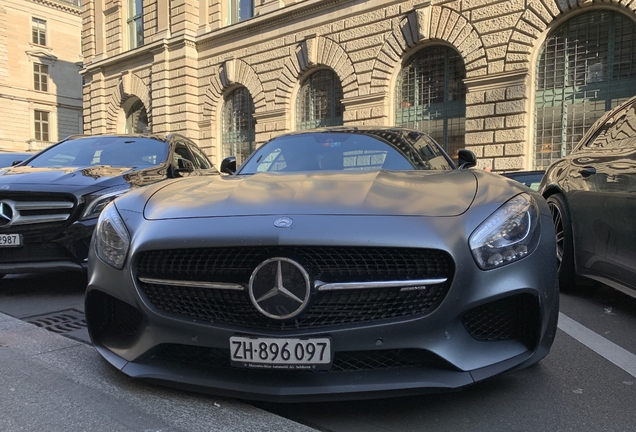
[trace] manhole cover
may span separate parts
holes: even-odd
[[[67,309],[65,310],[39,315],[22,318],[22,320],[55,333],[63,334],[86,328],[86,325],[84,313],[75,309]]]

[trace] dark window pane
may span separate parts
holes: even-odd
[[[253,100],[249,92],[246,88],[241,88],[231,93],[227,98],[223,106],[222,121],[222,157],[236,156],[239,164],[253,151],[255,138],[254,119],[253,115],[255,110]]]
[[[590,127],[607,111],[636,94],[636,39],[635,24],[628,18],[619,13],[608,11],[597,11],[578,15],[565,23],[549,36],[542,48],[537,66],[535,105],[535,159],[534,164],[537,169],[545,169],[553,162],[570,153]]]
[[[398,78],[396,93],[396,125],[415,129],[428,134],[443,146],[452,157],[456,158],[458,150],[464,148],[465,120],[465,96],[466,92],[464,83],[465,71],[462,58],[457,52],[450,48],[442,46],[434,46],[420,51],[404,66]]]
[[[309,129],[319,127],[343,125],[343,113],[344,109],[341,101],[343,97],[343,93],[339,78],[332,70],[322,70],[314,73],[307,79],[302,84],[297,97],[296,108],[296,129],[301,130]]]

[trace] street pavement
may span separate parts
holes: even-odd
[[[0,313],[0,432],[23,431],[71,432],[78,431],[192,431],[282,431],[305,432],[313,429],[239,401],[164,388],[145,382],[134,381],[117,371],[103,360],[92,346],[83,343]]]

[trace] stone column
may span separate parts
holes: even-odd
[[[512,171],[530,168],[532,162],[530,145],[532,132],[529,119],[528,79],[530,72],[526,69],[509,72],[497,73],[465,79],[467,91],[466,98],[466,133],[465,138],[466,148],[473,151],[478,159],[478,168],[490,167],[495,171]]]
[[[344,106],[343,121],[344,125],[367,125],[382,126],[392,124],[388,116],[390,110],[388,104],[388,96],[386,92],[381,92],[367,95],[344,98],[342,102]]]
[[[286,128],[290,121],[290,113],[283,109],[276,109],[262,112],[255,112],[254,117],[256,122],[255,127],[255,135],[256,147],[278,135],[288,131]]]

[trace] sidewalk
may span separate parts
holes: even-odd
[[[25,431],[69,432],[80,431],[184,431],[272,431],[309,432],[313,429],[235,400],[170,389],[130,379],[105,362],[92,347],[0,313],[0,414],[0,430],[4,432]]]

